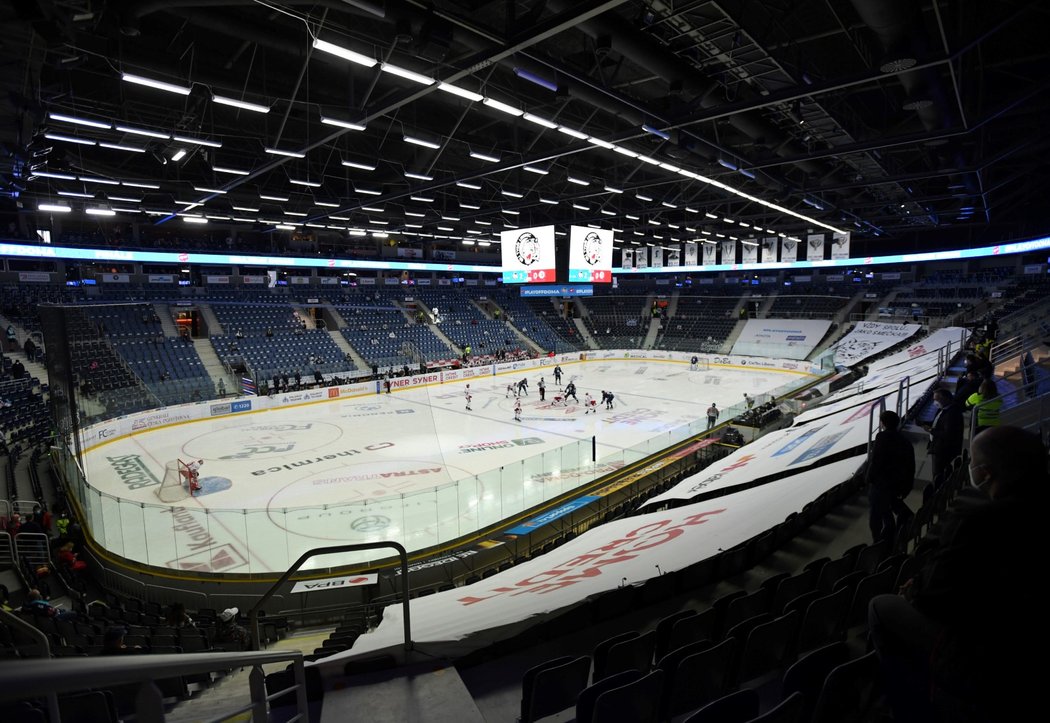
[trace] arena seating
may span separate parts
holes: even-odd
[[[648,332],[650,320],[648,310],[644,308],[646,296],[609,296],[604,295],[587,298],[584,303],[589,313],[584,318],[587,329],[601,348],[633,348],[640,347]]]
[[[731,315],[739,300],[735,297],[704,295],[690,296],[680,295],[674,315],[662,323],[662,328],[656,343],[656,348],[672,350],[693,350],[711,353],[718,352],[725,340],[732,331],[738,320]]]
[[[770,318],[826,319],[833,317],[835,313],[845,307],[849,301],[849,297],[843,296],[811,295],[786,295],[781,292],[775,299],[767,314]]]
[[[553,309],[548,299],[539,299],[538,302],[547,302],[543,312],[546,316],[541,316],[520,294],[519,289],[493,287],[485,289],[485,294],[497,304],[505,316],[505,320],[532,339],[544,350],[559,353],[565,353],[579,349],[578,343],[570,343],[557,332],[547,320],[547,316]]]

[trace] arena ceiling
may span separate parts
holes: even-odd
[[[3,190],[27,211],[43,203],[66,204],[76,214],[117,212],[120,219],[182,225],[175,212],[253,228],[307,225],[332,233],[385,232],[408,243],[429,239],[497,241],[499,230],[551,223],[589,223],[620,229],[624,244],[702,240],[718,233],[745,238],[835,229],[849,230],[866,254],[953,241],[954,245],[1046,231],[1048,55],[1049,7],[1043,2],[868,0],[644,0],[217,0],[17,0],[0,8],[4,98],[0,100]]]

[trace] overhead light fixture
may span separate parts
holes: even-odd
[[[405,171],[403,175],[407,178],[424,181],[433,181],[435,177],[424,174],[407,171]]]
[[[347,129],[349,130],[362,131],[366,130],[366,126],[362,124],[335,118],[329,116],[321,115],[320,119],[322,124],[325,124]]]
[[[129,203],[141,203],[142,199],[140,198],[125,197],[114,195],[109,195],[108,198],[112,201],[117,201]]]
[[[527,172],[539,175],[548,175],[549,171],[545,169],[530,165],[526,165],[521,169]]]
[[[630,214],[625,214],[625,218],[636,221],[640,220],[640,218],[638,215]]]
[[[383,63],[381,66],[381,71],[427,86],[432,85],[436,82],[434,78],[430,77],[390,63]]]
[[[738,172],[746,177],[754,180],[756,176],[754,172],[750,170],[741,168],[742,169],[738,169]]]
[[[403,135],[403,140],[407,143],[433,149],[438,149],[442,146],[439,143],[416,136],[408,135]]]
[[[281,230],[294,230],[296,226],[288,224],[277,224],[274,228]]]
[[[653,219],[650,219],[646,222],[650,225],[657,226],[661,226],[661,222],[657,221]]]
[[[204,187],[199,187],[193,186],[194,190],[203,193],[211,193],[223,195],[227,193],[227,191],[221,189]]]
[[[131,83],[182,95],[190,95],[191,88],[148,78],[134,74],[122,73],[122,80]]]
[[[89,207],[85,209],[85,213],[89,215],[102,216],[115,216],[116,212],[110,208],[98,207]]]
[[[722,220],[724,223],[733,224],[736,222],[731,218],[727,217],[723,217]]]
[[[303,179],[289,179],[289,183],[296,185],[308,187],[313,188],[318,188],[322,186],[322,183]]]
[[[513,116],[518,117],[523,115],[523,111],[516,107],[491,98],[485,97],[482,102],[486,106]]]
[[[611,193],[621,194],[625,192],[621,189],[607,185],[605,185],[604,190]]]
[[[659,166],[660,162],[659,160],[650,156],[643,155],[639,154],[637,159],[648,164],[653,165]]]
[[[214,148],[219,148],[223,145],[221,142],[187,136],[173,135],[172,139],[176,142],[180,142],[195,145],[199,145]]]
[[[34,172],[33,175],[37,177],[61,180],[76,180],[75,175],[51,172]]]
[[[558,87],[556,83],[522,68],[515,67],[514,72],[518,77],[539,86],[549,90],[557,93]]]
[[[111,129],[111,124],[93,120],[52,112],[48,114],[52,120],[101,129]]]
[[[542,203],[550,205],[557,205],[559,202],[556,200],[542,197],[538,200]]]
[[[750,228],[750,224],[749,224],[746,223],[742,221],[738,224],[742,227],[746,228]]]
[[[271,107],[232,98],[213,94],[212,101],[218,104],[225,105],[263,114],[270,112]]]
[[[641,201],[649,202],[653,201],[653,198],[646,195],[640,193],[636,193],[635,196],[638,200],[643,200]]]
[[[178,149],[171,159],[174,162],[180,161],[181,159],[185,157],[187,153],[185,149]]]
[[[283,211],[283,215],[298,217],[307,217],[308,215],[307,213],[290,211]]]
[[[567,176],[566,180],[571,183],[582,186],[589,186],[590,182],[586,180],[579,178],[571,176]]]
[[[259,194],[259,198],[263,200],[268,200],[278,202],[289,202],[289,197],[270,195]]]
[[[254,213],[258,213],[260,209],[254,207],[236,206],[232,206],[232,209],[238,211]]]
[[[474,222],[475,224],[480,225],[487,226],[491,226],[491,222],[478,219],[475,219]]]
[[[613,149],[616,147],[614,145],[601,139],[591,136],[587,138],[588,142],[594,145],[607,149]]]
[[[121,132],[148,137],[162,139],[169,139],[171,134],[163,133],[162,132],[121,125],[114,126],[116,131]]]
[[[409,199],[419,202],[427,203],[431,203],[435,202],[435,198],[431,197],[411,195]]]
[[[373,58],[357,52],[320,39],[314,39],[312,44],[315,49],[328,53],[368,68],[374,67],[378,62]]]
[[[104,185],[119,185],[119,181],[104,178],[88,176],[78,176],[79,180],[84,183],[94,183]]]
[[[184,216],[183,218],[184,222],[188,223],[199,224],[205,224],[209,222],[206,218],[194,216]]]
[[[96,141],[93,140],[83,139],[73,136],[69,136],[53,133],[45,133],[45,138],[52,140],[66,142],[75,144],[92,146],[96,145]]]
[[[450,232],[455,230],[455,228],[450,226],[436,226],[437,230],[445,231]]]
[[[355,192],[359,194],[377,196],[382,195],[382,191],[374,189],[369,188],[359,187],[355,185],[354,188]]]
[[[425,218],[427,214],[423,213],[410,211],[406,211],[403,213],[407,216],[418,218]]]
[[[581,204],[573,203],[570,205],[575,209],[584,211],[588,211],[589,207],[586,206]]]
[[[677,209],[676,205],[670,202],[665,201],[661,201],[661,205],[665,207],[673,209]]]
[[[376,166],[372,164],[368,164],[356,161],[346,160],[345,159],[341,161],[341,165],[348,167],[371,172],[376,170]]]
[[[490,162],[497,163],[501,161],[500,156],[489,153],[471,150],[470,149],[469,155],[473,158]]]
[[[481,207],[477,205],[462,202],[458,202],[458,207],[473,210],[480,210]]]
[[[525,120],[550,129],[554,129],[558,127],[558,124],[543,117],[526,112],[522,116]]]
[[[738,166],[734,163],[730,161],[720,157],[717,161],[719,165],[734,171],[738,170]]]
[[[581,140],[587,140],[588,135],[572,128],[560,124],[557,129],[560,132],[574,138]]]
[[[43,203],[38,204],[38,210],[41,211],[57,213],[68,213],[71,211],[71,207],[65,204]]]
[[[524,195],[520,193],[514,191],[506,190],[501,189],[500,193],[503,195],[508,197],[520,199],[524,197]]]
[[[123,186],[156,190],[160,189],[160,185],[141,182],[121,181]]]
[[[439,90],[455,95],[473,102],[479,102],[483,100],[484,96],[480,94],[460,87],[452,84],[441,82],[438,86]]]
[[[264,148],[264,152],[273,155],[296,158],[305,158],[305,153],[299,151],[295,151],[273,148]]]
[[[613,150],[618,153],[626,156],[632,158],[637,158],[639,154],[626,148],[619,146],[614,146]]]
[[[249,171],[219,166],[212,166],[213,172],[244,176],[250,175]]]
[[[709,212],[705,212],[705,217],[711,219],[716,219],[719,217],[718,216]]]
[[[668,163],[660,162],[659,167],[670,172],[675,173],[679,172],[681,169],[677,166]]]
[[[604,209],[600,209],[600,211],[603,215],[614,216],[617,214],[613,211],[608,210]]]
[[[502,213],[510,215],[516,216],[520,215],[520,212],[516,210],[508,209],[501,209]]]
[[[366,206],[362,206],[361,209],[362,211],[374,213],[384,213],[384,208]]]
[[[659,137],[664,140],[670,140],[670,136],[669,133],[651,126],[647,124],[642,124],[642,130],[648,133]]]
[[[482,186],[480,184],[476,184],[465,181],[457,181],[455,185],[462,188],[466,188],[472,190],[481,190]]]

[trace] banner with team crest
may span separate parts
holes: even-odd
[[[694,266],[698,265],[698,244],[695,242],[686,242],[684,249],[684,266]]]
[[[777,262],[777,238],[775,237],[761,239],[761,263],[773,263]]]
[[[825,243],[823,234],[812,234],[807,237],[807,252],[806,261],[818,261],[824,259],[824,249]]]
[[[780,257],[782,262],[789,262],[793,263],[797,261],[798,243],[797,239],[785,238],[781,240]]]
[[[705,242],[702,246],[702,251],[703,265],[717,265],[717,258],[718,244],[714,242]]]
[[[842,233],[832,233],[831,259],[846,259],[850,258],[850,247],[851,235],[849,231]]]
[[[737,242],[733,240],[723,240],[721,243],[721,264],[736,264],[736,250]]]
[[[742,243],[742,263],[749,264],[758,263],[758,241],[748,240],[743,242]]]

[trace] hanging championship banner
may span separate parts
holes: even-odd
[[[714,242],[706,242],[702,245],[703,255],[703,265],[717,265],[717,256],[718,244]]]
[[[742,254],[742,263],[747,264],[753,264],[758,262],[758,242],[753,240],[745,240],[741,242]]]
[[[785,238],[781,240],[780,258],[782,262],[788,262],[793,263],[797,261],[798,241],[790,238]]]
[[[675,245],[675,247],[667,249],[666,266],[671,267],[679,267],[680,265],[681,252],[679,247]]]
[[[695,242],[686,242],[684,249],[684,266],[694,266],[698,265],[698,244]]]
[[[771,238],[766,238],[761,240],[761,263],[773,263],[777,262],[777,240],[776,236]]]
[[[850,245],[851,235],[848,231],[844,233],[832,233],[831,259],[848,259],[850,256]]]
[[[663,248],[659,246],[655,246],[650,249],[651,256],[650,265],[654,268],[663,268]]]
[[[824,259],[824,234],[812,234],[807,237],[807,261],[818,261]]]
[[[648,247],[640,247],[635,250],[635,266],[640,269],[648,267]]]
[[[632,269],[634,266],[634,253],[633,249],[621,249],[622,257],[622,262],[621,264],[623,269]]]
[[[721,264],[733,264],[737,263],[736,258],[736,241],[730,240],[723,240],[721,243]]]

